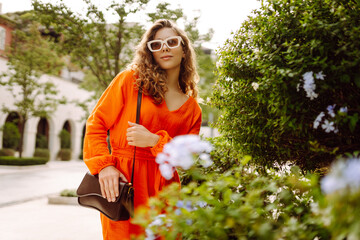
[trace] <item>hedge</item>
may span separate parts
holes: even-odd
[[[0,156],[14,156],[15,154],[15,150],[10,148],[2,148],[4,149],[0,149]]]
[[[7,165],[20,166],[39,165],[46,164],[49,160],[45,158],[36,157],[30,158],[21,158],[10,156],[0,156],[0,165]]]

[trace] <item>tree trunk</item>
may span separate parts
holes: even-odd
[[[27,121],[27,119],[25,118],[20,117],[20,135],[19,150],[19,158],[22,158],[23,146],[24,133],[25,125]]]

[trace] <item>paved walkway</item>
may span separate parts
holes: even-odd
[[[13,240],[93,240],[102,239],[100,221],[98,212],[94,210],[74,205],[58,205],[48,204],[47,195],[57,193],[64,189],[76,189],[87,169],[83,162],[74,160],[69,162],[54,161],[42,166],[17,167],[9,166],[0,166],[0,239]]]

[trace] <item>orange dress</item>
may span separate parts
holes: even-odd
[[[136,122],[137,91],[134,87],[135,80],[133,71],[127,70],[115,77],[108,87],[102,95],[87,121],[85,138],[84,143],[84,161],[92,174],[97,174],[104,168],[108,166],[114,166],[122,172],[130,182],[132,167],[134,147],[127,144],[126,135],[126,131],[129,126],[127,121]],[[198,134],[201,126],[201,110],[198,104],[194,98],[190,96],[186,102],[178,109],[173,111],[169,111],[164,100],[162,104],[155,104],[151,97],[143,94],[142,101],[140,119],[140,124],[147,128],[151,132],[161,136],[158,142],[154,147],[143,148],[137,147],[134,174],[134,182],[135,194],[134,201],[135,209],[141,205],[147,205],[149,197],[154,196],[165,186],[173,182],[181,182],[176,171],[172,180],[167,180],[162,177],[155,159],[156,155],[162,151],[164,145],[174,137],[179,135],[192,134]],[[101,214],[101,220],[104,239],[130,239],[130,235],[143,233],[143,229],[139,226],[130,223],[130,221],[113,221]],[[112,154],[109,154],[106,140],[108,128],[110,131],[110,141],[112,149]]]

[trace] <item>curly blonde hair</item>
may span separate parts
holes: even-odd
[[[162,19],[156,21],[151,28],[147,30],[143,36],[141,41],[137,47],[136,50],[135,56],[130,66],[135,72],[137,87],[142,86],[144,94],[152,96],[155,103],[159,104],[163,102],[167,88],[166,82],[167,76],[166,71],[161,68],[156,62],[151,51],[147,48],[147,42],[153,40],[156,33],[163,28],[170,28],[175,31],[178,35],[182,37],[183,41],[182,45],[185,57],[181,61],[179,80],[179,87],[184,94],[197,98],[198,92],[197,85],[199,78],[196,67],[196,59],[195,52],[185,32],[177,27],[174,23],[168,20]]]

